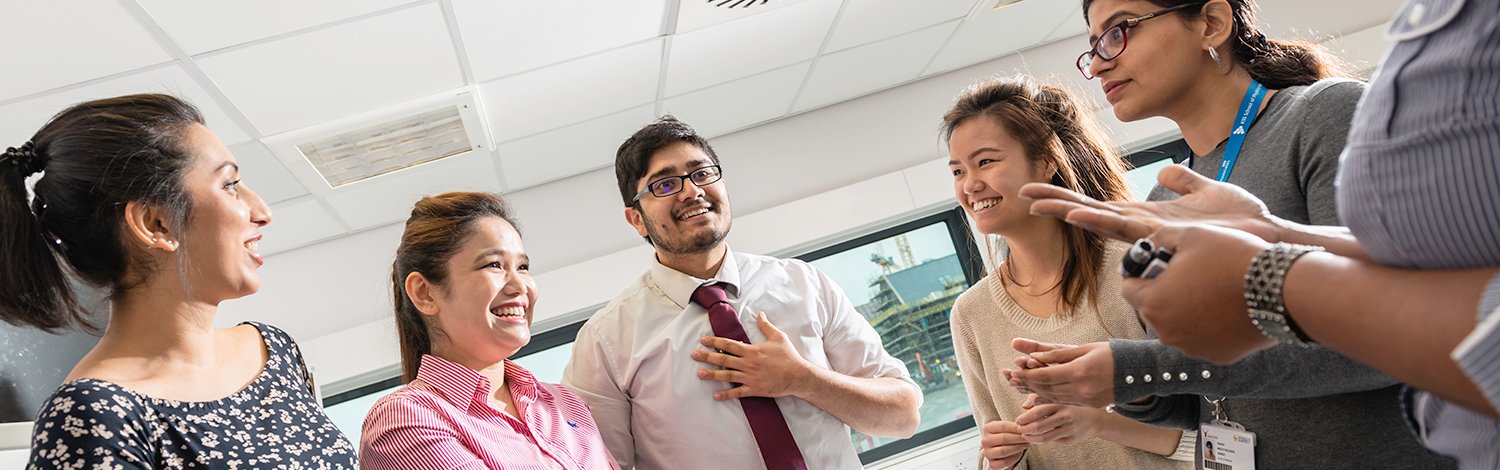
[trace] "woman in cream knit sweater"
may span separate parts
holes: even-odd
[[[1120,297],[1120,276],[1116,274],[1125,246],[1052,219],[1029,215],[1029,202],[1016,195],[1021,185],[1045,181],[1105,200],[1125,200],[1124,164],[1065,89],[1037,85],[1025,77],[985,81],[967,88],[944,118],[944,133],[949,145],[956,198],[983,234],[1003,236],[1008,250],[995,272],[961,295],[952,309],[951,324],[958,361],[981,434],[983,468],[1080,469],[1192,469],[1193,435],[1135,422],[1102,409],[1038,403],[1009,386],[1002,372],[1020,354],[1010,346],[1013,338],[1022,337],[1057,343],[1074,344],[1113,338],[1145,338],[1145,331],[1134,310]]]

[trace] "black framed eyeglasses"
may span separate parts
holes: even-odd
[[[1089,72],[1094,59],[1107,60],[1112,60],[1119,56],[1127,48],[1128,38],[1128,30],[1135,27],[1141,22],[1173,12],[1192,7],[1202,7],[1205,3],[1192,3],[1174,6],[1153,12],[1137,17],[1126,19],[1105,30],[1103,34],[1093,43],[1091,49],[1081,54],[1077,59],[1075,64],[1084,77],[1089,80],[1096,78]]]
[[[681,191],[688,182],[700,187],[715,183],[722,178],[722,171],[718,164],[698,168],[685,175],[663,177],[649,183],[646,189],[639,192],[632,198],[632,204],[636,203],[647,194],[651,194],[657,197],[668,197]]]

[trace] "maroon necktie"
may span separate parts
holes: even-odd
[[[786,421],[773,398],[765,397],[744,397],[739,399],[764,461],[768,470],[806,470],[807,466],[797,446]],[[736,312],[730,305],[723,287],[719,285],[702,285],[696,289],[691,298],[693,302],[707,309],[711,326],[716,336],[738,341],[746,344],[750,342]],[[741,384],[731,384],[736,387]]]

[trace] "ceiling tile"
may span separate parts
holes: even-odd
[[[344,234],[347,230],[315,198],[305,198],[297,200],[271,204],[272,214],[272,222],[261,229],[264,236],[259,246],[261,253],[267,256],[297,248],[328,238]]]
[[[332,190],[324,199],[354,231],[401,221],[409,216],[412,206],[421,196],[453,191],[479,191],[498,192],[502,189],[497,178],[492,154],[488,152],[473,152],[436,161],[394,173],[379,176]]]
[[[661,51],[662,47],[660,39],[645,42],[499,80],[479,86],[495,142],[502,142],[581,122],[654,101],[659,83]]]
[[[679,34],[672,40],[666,86],[666,96],[677,95],[810,59],[817,54],[840,4],[840,0],[813,0],[688,33]]]
[[[696,1],[679,2],[675,32],[682,33],[693,31],[715,25],[738,20],[808,1],[806,0],[778,0],[766,4],[763,0],[753,0],[756,4],[740,3],[738,7],[729,7],[736,4],[738,0],[732,0],[726,4],[723,0],[711,0],[706,2]]]
[[[647,105],[549,132],[498,145],[497,152],[507,190],[529,187],[611,165],[620,144],[634,132],[654,119],[654,106]]]
[[[850,47],[888,38],[965,16],[975,6],[975,0],[848,0],[830,39],[825,51],[838,51]]]
[[[239,162],[241,177],[266,203],[277,203],[308,194],[308,191],[293,175],[271,152],[265,145],[258,141],[252,141],[229,147],[231,152]]]
[[[66,6],[46,1],[14,1],[0,2],[0,18],[5,18],[4,34],[6,46],[0,50],[0,64],[5,64],[8,70],[0,76],[0,100],[6,100],[168,61],[170,57],[118,2],[111,0],[79,0],[69,2]]]
[[[259,0],[252,2],[225,2],[182,0],[137,0],[150,15],[172,38],[175,42],[190,54],[197,54],[353,17],[408,3],[415,0],[306,1],[302,0]]]
[[[798,99],[795,112],[840,101],[915,79],[933,55],[948,38],[960,22],[956,20],[911,33],[826,55],[819,59]]]
[[[1333,35],[1354,33],[1390,21],[1404,2],[1400,0],[1368,0],[1355,3],[1323,1],[1313,2],[1302,0],[1257,0],[1257,4],[1260,10],[1257,21],[1264,33],[1272,38],[1296,39],[1315,42],[1320,42]]]
[[[375,109],[462,86],[463,82],[450,36],[438,5],[434,3],[231,51],[207,56],[197,60],[204,71],[249,118],[252,123],[267,134],[274,134]]]
[[[208,126],[227,146],[249,141],[250,137],[209,94],[177,64],[155,68],[142,72],[53,93],[0,107],[0,145],[14,145],[5,142],[22,142],[28,139],[54,115],[70,105],[90,100],[139,93],[168,93],[186,100],[198,107],[203,114]]]
[[[785,115],[807,75],[811,62],[804,62],[664,100],[663,110],[664,114],[671,114],[692,126],[701,135],[708,137],[719,136],[761,122]]]
[[[1044,38],[1045,42],[1053,41],[1080,35],[1086,35],[1088,31],[1088,27],[1083,18],[1081,5],[1071,13],[1064,16],[1062,20],[1053,31]],[[1088,44],[1084,42],[1079,42],[1080,52],[1087,48]]]
[[[483,0],[454,0],[453,4],[462,38],[475,78],[483,81],[532,69],[658,36],[661,32],[665,0],[620,0],[583,2],[571,1],[547,1],[525,2]]]
[[[1075,2],[1051,0],[1047,1],[1025,1],[996,9],[981,7],[965,21],[924,73],[928,74],[956,69],[999,57],[1042,43],[1042,39],[1054,30],[1066,16],[1078,9]]]

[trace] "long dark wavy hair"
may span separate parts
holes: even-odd
[[[156,268],[147,258],[127,249],[120,232],[126,203],[139,201],[165,209],[170,229],[181,230],[192,213],[192,205],[182,180],[194,156],[184,145],[186,129],[205,122],[198,108],[176,97],[159,94],[138,94],[85,102],[71,106],[53,117],[25,143],[0,155],[0,259],[0,320],[15,325],[29,326],[51,332],[75,326],[98,331],[76,297],[68,273],[90,285],[107,289],[112,299],[145,282]],[[26,179],[41,172],[29,204]]]

